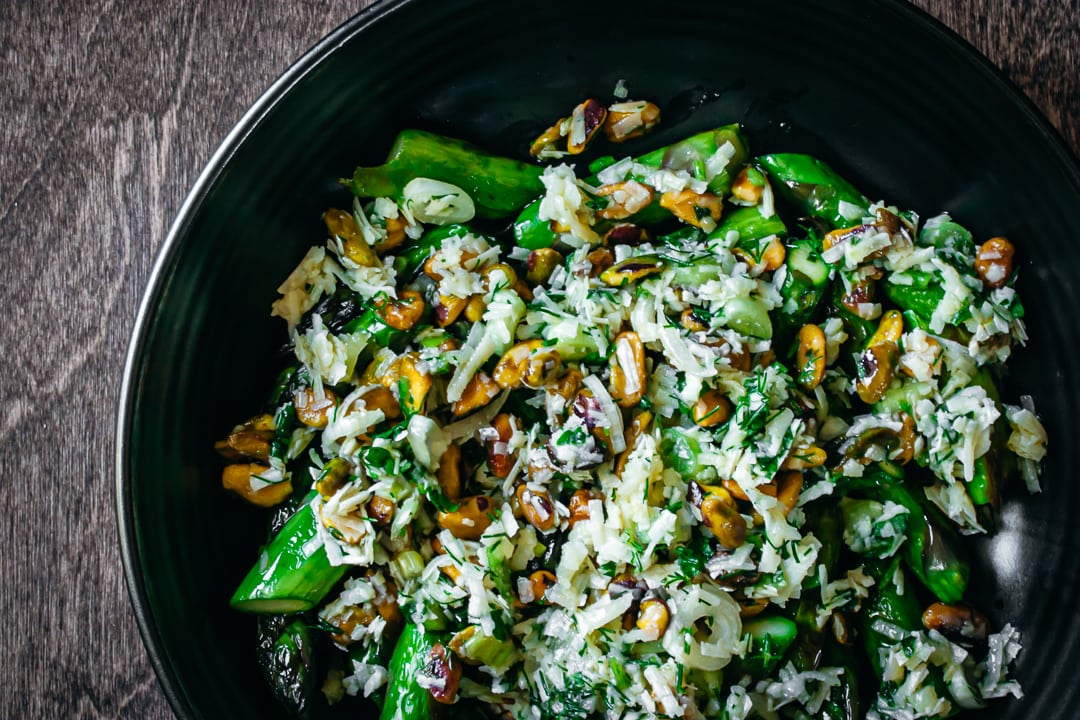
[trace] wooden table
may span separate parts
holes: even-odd
[[[182,200],[216,146],[266,86],[311,45],[367,2],[191,0],[169,3],[128,0],[100,2],[2,2],[3,81],[0,85],[0,294],[9,319],[0,325],[0,345],[8,367],[0,376],[0,619],[0,718],[169,718],[173,716],[152,672],[135,624],[120,564],[114,506],[114,424],[123,360],[136,309],[157,251]],[[1080,0],[916,0],[918,4],[955,29],[1006,73],[1060,129],[1075,153],[1080,147]]]

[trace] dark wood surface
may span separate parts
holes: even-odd
[[[171,712],[150,667],[134,621],[121,568],[114,512],[114,422],[124,355],[135,312],[157,251],[183,198],[220,140],[270,82],[319,38],[369,2],[337,3],[326,0],[247,2],[213,0],[80,2],[9,0],[0,4],[3,75],[0,87],[0,296],[7,319],[0,326],[0,519],[0,718],[172,718]],[[917,4],[955,29],[1008,75],[1060,130],[1075,153],[1080,147],[1080,0],[917,0]]]

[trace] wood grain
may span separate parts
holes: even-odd
[[[49,1],[0,4],[3,81],[0,85],[0,303],[9,310],[0,331],[5,370],[0,373],[0,519],[0,678],[0,718],[169,718],[173,716],[153,675],[134,623],[121,569],[114,516],[113,471],[114,418],[125,349],[135,312],[155,255],[187,191],[219,142],[266,86],[308,47],[367,2],[345,4],[324,0],[257,2],[191,0],[169,3],[123,0],[102,3]],[[1080,4],[1075,0],[916,0],[917,5],[949,24],[1006,73],[1061,131],[1075,153],[1080,148]]]

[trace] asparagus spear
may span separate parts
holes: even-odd
[[[789,618],[777,615],[755,617],[743,623],[743,636],[747,641],[747,651],[738,661],[740,671],[750,674],[753,678],[762,678],[768,676],[777,668],[796,639],[798,629],[796,623]]]
[[[428,689],[420,685],[417,678],[425,670],[437,637],[418,625],[408,622],[395,646],[388,668],[389,678],[385,699],[379,720],[428,720],[435,717],[437,706]]]
[[[304,504],[285,524],[260,554],[260,558],[238,587],[229,603],[236,610],[255,613],[293,613],[311,609],[317,605],[345,573],[346,566],[332,566],[321,543],[317,541],[316,525],[318,521],[309,505]]]
[[[289,621],[281,616],[267,616],[260,619],[258,625],[258,644],[257,649],[258,661],[264,676],[278,700],[298,718],[308,718],[316,687],[316,676],[311,631],[304,620]]]
[[[757,158],[755,162],[765,169],[779,194],[800,212],[808,216],[824,220],[834,229],[848,227],[858,222],[857,212],[846,214],[841,211],[841,202],[849,204],[864,215],[868,212],[869,201],[854,186],[821,160],[805,154],[769,154]]]
[[[916,577],[944,603],[954,603],[961,600],[966,590],[971,567],[955,535],[940,512],[927,501],[921,502],[901,484],[881,485],[870,494],[880,501],[891,501],[906,507],[909,511],[907,518],[907,540],[901,548],[900,555]]]
[[[463,141],[413,129],[399,133],[389,153],[386,163],[376,167],[357,167],[352,178],[342,180],[358,197],[398,197],[407,183],[415,178],[424,177],[456,185],[467,192],[475,204],[477,213],[480,217],[503,218],[518,212],[544,190],[540,178],[542,168],[515,160],[489,154]]]
[[[808,237],[794,241],[788,247],[785,263],[787,269],[779,292],[784,300],[780,312],[775,313],[776,334],[785,339],[790,338],[803,325],[809,322],[815,311],[828,292],[830,284],[830,267],[819,257],[820,240],[810,234]]]
[[[704,162],[726,143],[730,142],[736,151],[723,170],[711,179],[708,187],[709,191],[721,195],[729,192],[735,171],[747,161],[747,143],[738,124],[725,126],[693,135],[672,145],[660,148],[637,158],[634,163],[653,169],[668,168],[696,171],[695,165]],[[514,234],[519,246],[530,249],[549,247],[554,243],[556,235],[548,221],[539,219],[540,198],[524,208],[514,225]],[[667,212],[659,208],[659,193],[651,205],[626,220],[630,222],[644,223],[661,221],[667,216]],[[599,181],[595,174],[585,179],[585,184],[594,185]],[[638,176],[630,179],[644,180]]]
[[[752,249],[755,241],[774,235],[784,235],[787,231],[787,227],[778,215],[763,217],[757,206],[737,208],[724,215],[716,228],[708,234],[708,238],[724,238],[729,232],[734,231],[739,233],[739,240],[735,246],[746,249]]]
[[[864,649],[877,678],[881,678],[883,674],[882,654],[881,649],[895,642],[880,631],[891,626],[907,633],[922,630],[921,610],[912,588],[908,585],[902,590],[896,585],[896,578],[899,573],[899,558],[891,562],[868,565],[867,569],[876,582],[859,616],[859,629]],[[927,668],[929,674],[923,685],[933,687],[937,696],[952,700],[940,666],[932,665]],[[950,714],[957,710],[954,704]]]

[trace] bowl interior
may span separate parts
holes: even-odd
[[[359,163],[380,163],[396,131],[412,125],[463,137],[491,150],[521,157],[530,139],[586,96],[605,98],[622,78],[633,96],[657,101],[665,115],[660,131],[626,152],[646,150],[704,128],[738,121],[746,125],[753,151],[810,151],[828,160],[866,192],[929,216],[946,209],[981,238],[1007,234],[1017,246],[1031,342],[1015,355],[1007,396],[1030,393],[1052,436],[1042,495],[1029,498],[1016,487],[994,537],[978,542],[979,564],[972,597],[996,619],[1019,625],[1026,641],[1017,672],[1029,698],[995,705],[986,717],[1074,718],[1079,692],[1063,670],[1080,658],[1080,618],[1066,601],[1077,589],[1080,540],[1064,531],[1078,507],[1068,480],[1076,472],[1075,409],[1080,403],[1073,358],[1080,329],[1080,307],[1073,275],[1080,267],[1080,247],[1068,222],[1080,205],[1080,173],[1047,124],[965,45],[920,12],[895,2],[623,2],[616,13],[607,4],[413,1],[381,4],[342,27],[272,88],[218,155],[170,235],[133,342],[118,448],[122,535],[132,591],[148,646],[176,713],[185,718],[266,718],[282,716],[257,674],[252,651],[253,622],[228,610],[227,599],[255,556],[263,528],[262,515],[222,492],[212,442],[259,405],[280,363],[285,328],[268,314],[277,287],[310,245],[322,241],[321,212],[352,201],[336,181]]]

